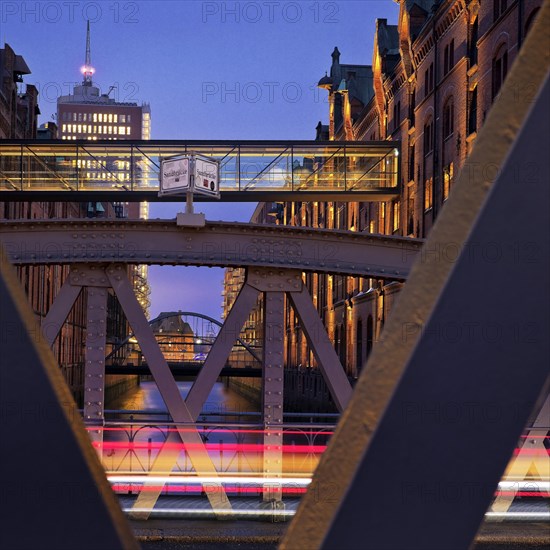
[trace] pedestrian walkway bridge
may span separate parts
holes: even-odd
[[[194,153],[220,160],[220,183],[221,201],[266,201],[337,200],[341,201],[388,200],[399,196],[399,142],[241,141],[176,141],[164,140],[142,141],[44,141],[4,140],[0,145],[0,201],[32,200],[40,200],[63,201],[93,200],[126,201],[158,201],[160,163],[162,159],[178,155]],[[163,200],[173,200],[172,196]]]

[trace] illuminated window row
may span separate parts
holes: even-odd
[[[77,136],[73,135],[71,136],[67,136],[63,135],[62,138],[64,140],[72,140],[83,139],[92,140],[96,140],[99,138],[96,136]],[[103,138],[101,139],[114,140],[118,140],[118,138],[116,137],[109,137],[107,138]]]
[[[130,135],[131,130],[131,126],[104,126],[72,124],[62,124],[62,132],[67,133],[67,132],[91,134],[105,134],[126,135]]]
[[[100,161],[87,159],[87,160],[80,159],[78,161],[73,159],[72,166],[75,167],[89,169],[105,168],[106,164],[106,161]],[[114,164],[117,170],[130,170],[130,162],[122,160],[115,160]]]
[[[117,123],[131,123],[131,115],[127,115],[114,113],[87,113],[67,112],[63,112],[62,117],[62,122],[67,122],[71,121],[76,122],[94,122]]]
[[[86,172],[86,179],[105,180],[113,180],[121,182],[130,180],[130,173],[123,174],[125,173],[96,172]]]

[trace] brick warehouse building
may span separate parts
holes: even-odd
[[[34,85],[26,84],[24,91],[18,89],[18,84],[23,84],[23,76],[31,73],[23,57],[16,54],[7,43],[0,52],[0,139],[37,139],[38,93]],[[53,351],[68,384],[78,402],[82,397],[82,378],[83,352],[81,344],[84,340],[85,310],[83,300],[79,299],[69,317],[53,347]],[[39,319],[44,318],[68,273],[68,268],[61,266],[24,266],[16,268],[18,276],[27,295],[32,309]],[[80,217],[82,213],[82,206],[77,203],[18,202],[0,203],[0,219],[39,219]],[[4,175],[10,170],[2,170],[2,185],[10,185]],[[3,169],[12,159],[1,159]]]
[[[37,129],[38,107],[38,93],[35,87],[29,84],[22,90],[23,77],[31,72],[22,56],[18,55],[7,44],[0,51],[0,139],[22,139],[31,141],[37,139],[56,139],[58,126],[48,122],[43,128]],[[110,218],[132,216],[138,217],[141,213],[139,205],[116,203],[34,202],[0,202],[0,219],[56,219],[101,217]],[[86,298],[80,295],[52,348],[57,361],[77,403],[82,404],[84,373],[84,352],[86,313]],[[24,266],[16,268],[18,276],[27,295],[32,308],[39,321],[44,319],[68,274],[68,266]],[[127,323],[118,302],[110,295],[107,323],[107,344],[114,344],[128,333]],[[131,138],[137,129],[140,138],[150,130],[150,109],[132,105],[122,107],[134,114],[135,123],[128,117],[128,125],[133,129],[125,136]],[[106,378],[106,400],[115,397],[137,383],[138,377],[113,375]],[[137,292],[141,289],[142,305],[146,311],[148,305],[147,286],[139,266],[130,273]],[[14,159],[3,156],[0,160],[0,185],[9,187],[13,184],[7,174],[12,173]],[[61,98],[64,106],[70,105],[72,111],[77,112],[81,107],[74,95]],[[119,107],[114,101],[102,99],[101,103],[112,111]],[[125,352],[124,348],[115,356],[115,360]],[[59,136],[65,138],[62,125]],[[86,105],[85,109],[93,111],[93,106]],[[78,139],[85,139],[85,135],[78,135]],[[58,113],[58,120],[64,117]]]
[[[384,202],[350,203],[288,203],[281,205],[280,224],[346,229],[379,234],[426,237],[451,192],[454,179],[475,144],[475,139],[541,5],[541,0],[396,0],[399,5],[398,25],[389,25],[385,19],[377,20],[371,66],[340,64],[341,52],[334,48],[330,73],[319,80],[319,87],[326,89],[329,97],[329,125],[317,125],[317,139],[374,141],[389,140],[401,142],[401,192],[393,201]],[[357,377],[381,331],[402,283],[379,280],[307,274],[306,282],[340,358],[351,380]],[[292,310],[287,307],[285,374],[286,406],[322,411],[330,407],[330,398]]]

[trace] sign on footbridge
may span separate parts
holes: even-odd
[[[172,141],[164,140],[142,141],[3,140],[0,144],[0,201],[119,201],[130,202],[175,200],[173,196],[159,194],[159,175],[162,162],[167,159],[192,155],[219,163],[219,196],[222,201],[387,201],[399,196],[399,142],[247,141]],[[204,194],[195,200],[216,200],[218,192],[210,189],[212,179],[207,180]]]

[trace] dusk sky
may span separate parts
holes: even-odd
[[[92,63],[96,70],[94,81],[104,94],[114,85],[110,95],[120,101],[148,102],[151,106],[152,139],[241,139],[307,140],[315,138],[315,127],[320,120],[328,122],[327,92],[316,88],[316,83],[330,68],[332,51],[336,45],[340,50],[342,63],[371,64],[375,18],[387,18],[389,23],[397,24],[398,5],[391,1],[244,1],[236,2],[194,1],[143,2],[125,1],[78,2],[72,1],[7,1],[0,2],[0,45],[6,43],[24,57],[32,73],[23,80],[38,87],[42,124],[55,116],[57,96],[71,93],[74,83],[81,81],[80,68],[84,64],[86,20],[90,19]],[[203,268],[173,268],[150,267],[151,315],[170,310],[196,311],[220,318],[223,270]],[[204,212],[208,220],[247,221],[255,207],[253,203],[229,204],[200,204],[195,209]],[[183,204],[151,204],[150,218],[171,218],[184,209]]]

